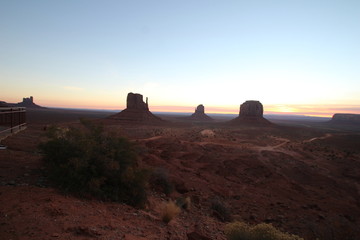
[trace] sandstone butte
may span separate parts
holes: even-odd
[[[260,101],[249,100],[251,101],[247,101],[240,105],[240,107],[239,116],[236,118],[231,120],[229,123],[234,125],[241,124],[268,125],[272,124],[272,123],[263,117],[263,106]]]
[[[213,119],[207,115],[205,113],[205,107],[201,104],[200,105],[199,104],[195,110],[195,111],[189,118],[189,120],[198,121],[213,121]]]
[[[156,116],[149,111],[148,100],[146,97],[146,102],[143,101],[143,96],[140,94],[130,92],[132,93],[128,93],[127,98],[127,105],[126,109],[125,109],[119,113],[116,114],[109,117],[111,119],[119,120],[125,122],[150,123],[160,123],[165,121]]]

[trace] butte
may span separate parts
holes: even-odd
[[[128,93],[127,98],[127,108],[122,111],[116,114],[109,117],[109,119],[119,120],[119,121],[127,123],[151,123],[149,124],[157,123],[161,123],[165,122],[165,121],[151,113],[149,110],[148,104],[148,100],[146,97],[146,104],[143,100],[143,96],[141,94],[135,93]]]
[[[239,116],[234,119],[232,119],[229,123],[233,125],[238,125],[242,124],[249,125],[271,125],[272,123],[263,117],[263,105],[258,101],[250,100],[252,101],[247,101],[240,105],[240,109]]]
[[[196,107],[198,108],[196,108],[194,113],[189,117],[188,116],[188,120],[195,121],[213,121],[213,119],[207,115],[205,113],[205,109],[203,105],[201,104]]]

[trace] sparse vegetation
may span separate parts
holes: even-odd
[[[270,224],[263,223],[252,226],[247,224],[243,222],[235,222],[225,225],[225,233],[228,240],[304,240],[298,236],[282,232]]]
[[[162,221],[166,223],[168,223],[181,212],[181,210],[179,206],[174,202],[172,201],[170,201],[165,204],[162,214]]]
[[[50,127],[47,132],[49,141],[40,145],[49,173],[50,180],[57,186],[65,192],[75,194],[83,197],[94,196],[103,200],[108,200],[122,202],[138,207],[142,207],[146,201],[147,171],[137,166],[137,155],[134,147],[127,139],[107,134],[103,130],[102,126],[96,125],[89,121],[82,120],[80,127],[61,128],[57,127]]]
[[[232,219],[231,213],[228,207],[218,198],[215,198],[210,201],[211,205],[211,209],[212,209],[215,216],[220,220],[224,222],[230,222]]]
[[[161,192],[167,195],[168,195],[173,192],[174,188],[174,187],[169,178],[168,174],[166,170],[162,168],[156,168],[151,174],[150,181],[151,185],[155,191]]]

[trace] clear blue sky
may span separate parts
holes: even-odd
[[[169,106],[175,110],[184,107],[194,108],[197,104],[204,104],[207,109],[222,109],[237,112],[240,104],[246,100],[260,100],[268,111],[301,112],[332,111],[360,112],[360,1],[285,0],[281,1],[260,0],[248,1],[176,0],[152,1],[147,0],[111,1],[36,1],[0,0],[0,100],[11,102],[21,101],[22,97],[34,96],[37,103],[46,106],[69,107],[104,108],[122,109],[125,105],[126,94],[132,90],[150,98],[150,108],[169,110]]]

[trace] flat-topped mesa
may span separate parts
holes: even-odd
[[[33,96],[31,96],[27,98],[23,98],[23,101],[16,104],[13,106],[19,107],[36,108],[45,108],[43,107],[42,107],[34,103],[34,99]]]
[[[263,106],[260,101],[250,100],[251,101],[247,101],[240,105],[240,107],[239,116],[228,123],[232,124],[245,124],[268,125],[272,123],[263,117]]]
[[[250,100],[252,101],[247,101],[240,105],[240,109],[239,116],[242,117],[263,117],[263,105],[258,101]]]
[[[195,113],[190,116],[189,118],[190,120],[199,121],[213,121],[213,119],[207,115],[205,113],[205,108],[201,103],[200,106],[199,104],[195,110]]]
[[[338,113],[334,114],[330,122],[336,124],[360,124],[360,114],[351,114],[341,113]]]
[[[119,120],[125,122],[131,123],[135,122],[142,123],[154,123],[163,122],[163,120],[158,117],[154,115],[149,111],[148,102],[148,98],[146,98],[146,102],[143,101],[143,96],[140,94],[130,92],[132,93],[128,93],[127,98],[127,102],[126,104],[127,108],[122,111],[121,112],[111,116],[108,118]]]

